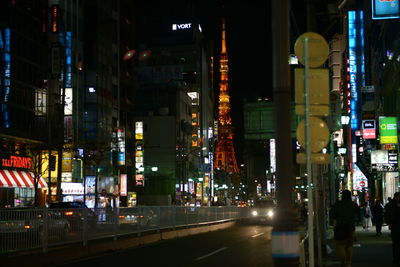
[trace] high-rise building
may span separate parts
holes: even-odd
[[[140,44],[136,52],[138,53],[136,73],[137,87],[135,107],[136,113],[136,121],[143,122],[143,150],[138,153],[144,157],[137,160],[137,179],[144,179],[144,184],[137,180],[138,203],[154,203],[154,201],[168,200],[165,196],[169,196],[178,203],[196,202],[205,205],[209,203],[210,195],[210,151],[209,142],[213,124],[214,114],[213,103],[214,97],[211,81],[211,45],[204,37],[201,26],[193,10],[195,8],[191,1],[179,8],[171,8],[169,3],[156,3],[162,6],[156,11],[148,0],[141,4],[138,16],[138,37]],[[170,14],[166,16],[157,14],[158,12]],[[146,27],[139,27],[143,21]],[[157,171],[152,171],[156,167]]]
[[[32,165],[31,148],[45,145],[48,136],[47,103],[46,105],[47,67],[46,24],[44,19],[47,8],[47,1],[37,0],[39,1],[0,1],[0,208],[18,206],[25,206],[34,203],[35,190],[34,179],[31,170]],[[46,182],[40,177],[38,186],[39,202],[43,205],[45,198]]]

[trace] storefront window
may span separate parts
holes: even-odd
[[[28,206],[32,206],[34,202],[34,189],[28,188],[14,188],[14,206],[17,207],[22,206],[20,207]]]

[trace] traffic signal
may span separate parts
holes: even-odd
[[[50,171],[55,171],[56,169],[56,156],[50,155],[49,160],[49,167]]]

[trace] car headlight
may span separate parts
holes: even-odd
[[[273,217],[274,213],[272,210],[269,210],[267,214],[269,218],[270,217]]]
[[[257,216],[258,214],[259,213],[255,210],[251,212],[253,213],[252,214],[253,216]]]

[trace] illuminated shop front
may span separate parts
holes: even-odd
[[[61,183],[61,185],[63,201],[68,202],[75,201],[82,202],[83,204],[84,188],[84,187],[82,183],[74,183],[69,182],[65,183]]]
[[[35,175],[28,170],[31,168],[31,158],[25,156],[9,154],[1,154],[0,169],[0,207],[3,208],[9,207],[30,206],[34,204],[35,189],[34,182]],[[37,187],[38,186],[39,206],[44,205],[47,185],[46,181],[40,176]]]

